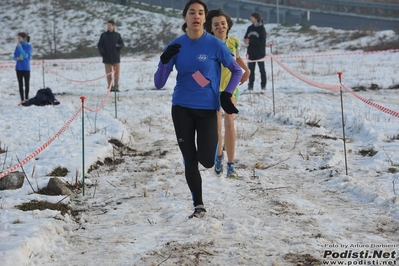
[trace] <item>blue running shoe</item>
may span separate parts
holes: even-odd
[[[236,172],[234,167],[234,163],[227,163],[227,178],[237,179],[238,178],[238,174]]]
[[[223,171],[223,153],[220,157],[219,154],[216,159],[215,166],[214,170],[216,175],[219,177],[222,175]]]

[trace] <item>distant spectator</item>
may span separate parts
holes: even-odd
[[[103,63],[105,64],[105,69],[107,74],[111,73],[114,66],[116,69],[114,75],[114,82],[113,86],[112,91],[119,91],[120,64],[120,52],[124,45],[121,35],[115,31],[115,24],[114,20],[109,20],[107,23],[107,31],[101,34],[99,41],[97,45],[99,51],[103,59]],[[111,86],[112,76],[108,74],[107,78],[108,88]]]
[[[248,45],[247,52],[249,60],[258,60],[264,58],[266,54],[265,50],[266,42],[266,31],[260,14],[256,12],[251,14],[250,19],[253,24],[249,26],[245,34],[244,39],[244,43]],[[261,89],[264,90],[266,89],[267,78],[266,75],[264,61],[258,61],[259,70],[261,75]],[[249,77],[248,90],[253,90],[254,83],[255,79],[255,70],[256,62],[249,62],[248,67],[251,72]]]
[[[30,38],[28,34],[24,32],[17,33],[18,42],[14,54],[13,58],[16,63],[16,73],[18,81],[19,88],[20,98],[21,99],[20,104],[29,99],[29,95],[30,73],[30,62],[32,50],[32,46],[29,44]],[[24,83],[25,85],[25,92],[24,89]]]

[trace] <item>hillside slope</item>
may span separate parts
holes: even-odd
[[[61,57],[63,53],[73,53],[68,57],[86,57],[98,55],[96,47],[100,34],[106,30],[106,22],[110,19],[114,19],[117,24],[117,29],[123,36],[126,47],[125,52],[146,51],[154,50],[158,52],[168,42],[180,32],[181,19],[170,17],[161,19],[160,23],[155,23],[150,19],[153,13],[139,9],[97,1],[80,1],[72,0],[68,1],[54,0],[31,0],[28,5],[25,1],[2,0],[4,8],[0,12],[0,20],[3,25],[3,37],[0,42],[3,48],[0,54],[0,59],[9,60],[15,47],[17,33],[23,31],[29,33],[34,50],[34,57]]]
[[[0,60],[11,60],[16,44],[16,34],[22,31],[30,33],[34,59],[53,58],[82,58],[98,56],[96,45],[101,33],[106,30],[106,21],[111,18],[115,20],[117,25],[116,30],[122,34],[126,48],[122,51],[124,55],[146,54],[151,55],[159,53],[170,40],[181,34],[181,25],[183,21],[178,11],[166,10],[142,5],[126,6],[98,1],[85,0],[81,1],[71,0],[67,1],[55,0],[30,0],[29,4],[24,1],[3,0],[0,12],[0,21],[3,26],[2,33],[4,37],[0,39],[0,44],[3,49],[0,52]],[[299,25],[287,27],[269,23],[266,27],[268,35],[267,43],[273,43],[275,54],[283,54],[296,52],[339,50],[375,50],[399,48],[399,36],[392,31],[377,32],[369,31],[348,31],[328,29],[320,29],[316,27],[307,27]],[[240,38],[243,38],[246,29],[250,22],[246,21],[234,25],[230,35]],[[154,13],[137,8],[138,7],[150,9],[158,13],[154,17]],[[306,41],[297,42],[303,36],[307,36]],[[369,36],[375,37],[371,42]]]

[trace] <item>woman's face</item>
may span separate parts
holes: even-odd
[[[214,34],[214,36],[222,40],[224,40],[227,38],[227,34],[228,30],[229,30],[227,21],[225,17],[226,16],[219,16],[217,17],[213,17],[212,20],[212,31]]]
[[[197,3],[193,3],[189,8],[185,17],[184,16],[184,20],[187,24],[187,29],[191,31],[203,31],[203,26],[206,21],[205,16],[205,12],[204,8],[201,4]]]
[[[17,36],[18,40],[18,42],[23,42],[24,40],[24,38],[20,36]]]
[[[257,22],[257,19],[255,17],[251,16],[250,19],[250,21],[254,24],[258,23]]]

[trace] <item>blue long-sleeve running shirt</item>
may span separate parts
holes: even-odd
[[[180,52],[176,55],[165,65],[159,62],[158,69],[154,76],[154,81],[155,85],[158,89],[164,86],[168,77],[174,66],[177,71],[176,83],[172,99],[172,104],[194,109],[219,110],[220,106],[219,95],[219,91],[221,72],[221,64],[231,70],[232,76],[227,86],[226,91],[231,92],[237,87],[242,75],[242,70],[236,62],[233,56],[224,43],[212,35],[205,32],[201,38],[194,40],[191,39],[185,34],[174,40],[169,45],[176,43],[181,44]],[[200,85],[192,75],[198,71],[201,73],[206,82]]]

